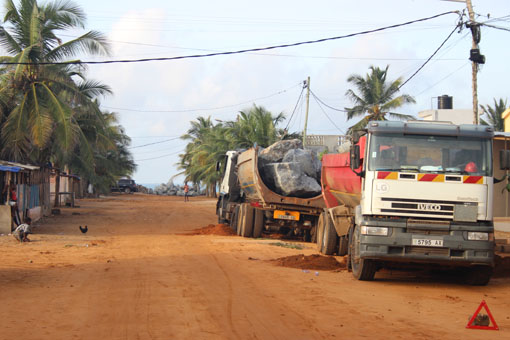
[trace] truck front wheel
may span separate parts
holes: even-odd
[[[488,284],[493,273],[493,268],[489,266],[475,266],[468,269],[466,275],[466,282],[471,285],[480,286],[484,286]]]
[[[360,256],[360,230],[359,226],[356,226],[353,232],[352,240],[350,240],[350,257],[352,272],[354,277],[359,280],[365,281],[369,281],[373,280],[377,269],[376,264],[373,260],[363,259]]]

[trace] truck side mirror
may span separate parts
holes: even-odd
[[[353,145],[350,151],[350,167],[353,171],[359,168],[360,166],[360,149],[359,145]]]
[[[219,172],[221,168],[221,166],[220,161],[217,161],[216,164],[216,172]]]
[[[510,150],[500,150],[500,169],[503,170],[510,170]]]

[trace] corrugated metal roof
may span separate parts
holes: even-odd
[[[35,170],[39,170],[40,168],[39,166],[35,166],[31,165],[18,163],[0,160],[0,166],[2,166],[14,168],[18,168],[18,171],[12,171],[14,172],[18,172],[21,170],[27,170],[31,171]],[[4,171],[8,171],[10,170],[6,170]]]

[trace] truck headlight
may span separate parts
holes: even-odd
[[[386,227],[381,227],[365,226],[361,226],[361,227],[360,231],[362,235],[382,236],[387,236],[388,234],[389,229]]]
[[[472,240],[487,241],[489,240],[489,233],[481,232],[468,232],[468,240]]]

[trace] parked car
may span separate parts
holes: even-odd
[[[121,192],[128,193],[137,192],[137,187],[135,181],[131,179],[121,179],[117,181],[117,185],[111,188],[112,193],[113,192]]]

